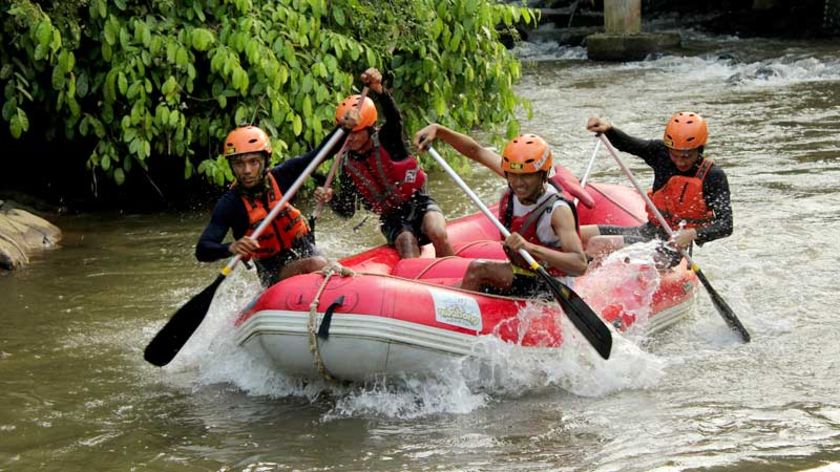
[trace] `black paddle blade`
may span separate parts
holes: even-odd
[[[612,345],[612,334],[603,321],[579,295],[570,288],[563,284],[546,272],[544,268],[540,267],[537,272],[548,284],[561,307],[577,329],[593,347],[603,359],[609,359]]]
[[[202,322],[208,311],[217,289],[226,276],[221,273],[215,281],[181,307],[170,319],[167,323],[155,336],[147,346],[144,352],[144,359],[151,364],[161,367],[166,365],[172,360]]]
[[[750,342],[751,338],[749,333],[723,298],[717,292],[699,268],[695,268],[695,272],[703,285],[706,289],[716,309],[731,329],[739,333],[744,342]]]

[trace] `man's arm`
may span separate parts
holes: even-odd
[[[610,121],[596,116],[591,116],[588,120],[586,126],[587,130],[596,133],[603,133],[614,146],[621,151],[635,155],[642,158],[649,166],[653,167],[655,171],[663,165],[663,159],[670,159],[667,155],[667,149],[661,140],[645,140],[633,137],[614,127]]]
[[[204,262],[211,262],[231,256],[229,248],[230,244],[222,242],[231,226],[228,219],[232,210],[232,202],[224,196],[218,202],[212,213],[210,222],[202,233],[197,243],[195,253],[197,260]]]
[[[404,127],[402,117],[398,107],[392,96],[387,90],[383,90],[382,93],[377,93],[371,90],[370,95],[380,106],[385,121],[379,131],[379,136],[380,142],[390,153],[393,160],[398,161],[402,160],[408,157],[409,153],[404,134]]]
[[[276,180],[281,191],[285,193],[326,144],[339,128],[337,126],[333,131],[328,134],[316,148],[302,155],[287,160],[272,168],[271,171]],[[345,133],[345,135],[328,151],[326,160],[338,153],[347,137],[349,133]]]
[[[499,175],[505,177],[501,167],[501,156],[492,151],[483,147],[472,138],[468,136],[450,129],[442,125],[433,123],[415,133],[414,144],[420,149],[426,149],[432,144],[435,138],[439,138],[451,146],[462,155],[487,167]]]
[[[733,213],[730,200],[730,190],[727,178],[725,172],[719,167],[715,165],[710,170],[704,181],[703,189],[704,197],[707,205],[714,213],[714,220],[711,225],[697,229],[697,237],[695,241],[700,245],[713,240],[730,236],[733,231]]]
[[[559,205],[553,211],[551,217],[552,228],[560,240],[563,250],[558,250],[530,243],[517,233],[512,233],[504,243],[512,249],[518,251],[521,247],[527,250],[535,259],[544,261],[550,266],[566,273],[571,276],[579,276],[585,273],[588,265],[586,257],[582,248],[582,244],[575,228],[574,217],[571,208],[567,205]]]
[[[647,140],[634,137],[629,135],[617,128],[612,127],[604,133],[605,135],[618,150],[640,157],[650,166],[655,169],[660,166],[663,154],[664,143],[660,140]]]

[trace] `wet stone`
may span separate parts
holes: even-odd
[[[29,256],[38,251],[54,247],[62,237],[60,229],[48,221],[29,212],[15,207],[9,202],[0,200],[0,270],[11,270],[21,267],[29,262]]]

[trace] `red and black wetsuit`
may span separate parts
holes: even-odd
[[[406,200],[402,198],[395,208],[382,208],[376,203],[364,198],[353,178],[348,173],[347,166],[342,166],[342,170],[337,180],[337,193],[331,202],[331,207],[341,217],[348,218],[354,215],[359,202],[370,210],[380,215],[380,228],[389,244],[393,245],[398,235],[404,231],[409,231],[417,238],[420,245],[430,243],[429,239],[422,233],[422,222],[426,213],[430,211],[442,212],[436,202],[426,193],[425,186],[421,183],[411,190],[414,194]],[[394,99],[386,90],[382,94],[370,93],[371,98],[377,102],[385,120],[384,124],[378,129],[376,138],[384,153],[397,166],[411,167],[405,161],[413,158],[409,152],[405,137],[402,118]],[[376,148],[364,154],[349,153],[347,158],[359,166],[363,165],[375,170]],[[423,171],[417,166],[418,172]],[[415,177],[420,175],[415,171]]]

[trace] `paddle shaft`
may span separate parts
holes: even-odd
[[[600,148],[601,142],[600,140],[597,140],[593,152],[586,169],[584,174],[580,182],[581,187],[585,188],[593,167],[598,152]]]
[[[325,189],[329,189],[336,174],[342,160],[347,147],[347,143],[346,141],[337,155],[336,154],[335,160],[332,165],[328,173],[324,186]],[[326,203],[322,202],[318,202],[315,208],[312,213],[312,219],[317,219],[320,215]]]
[[[328,173],[324,186],[325,190],[330,188],[342,160],[347,150],[348,143],[347,140],[336,155],[335,159]],[[318,202],[311,216],[313,221],[319,217],[325,205],[325,202]],[[361,106],[368,94],[369,89],[366,85],[361,92],[360,99],[357,105],[357,110],[361,110]]]
[[[599,149],[601,144],[601,140],[596,140],[596,144],[584,174],[580,182],[581,188],[585,189],[586,185],[592,169]],[[576,196],[573,201],[573,205],[577,206],[579,200]]]

